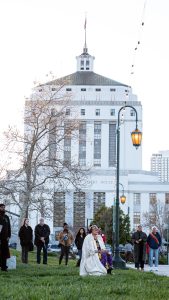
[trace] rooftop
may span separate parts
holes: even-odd
[[[56,85],[63,82],[66,85],[81,85],[81,86],[86,85],[93,86],[91,85],[100,86],[120,86],[129,87],[128,85],[121,83],[111,79],[95,73],[96,72],[90,71],[84,71],[86,72],[81,71],[77,71],[77,72],[71,74],[57,79],[49,82],[46,84],[51,85]]]

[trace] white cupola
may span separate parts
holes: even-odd
[[[84,25],[85,33],[85,41],[83,49],[83,53],[79,56],[76,57],[77,61],[77,71],[93,71],[93,66],[95,57],[90,55],[88,52],[88,50],[86,40],[86,19],[85,22],[85,27]]]

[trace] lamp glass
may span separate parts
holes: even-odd
[[[121,204],[125,204],[126,200],[126,196],[124,195],[123,194],[120,198],[120,200]]]
[[[131,134],[131,135],[133,146],[138,147],[141,145],[142,137],[142,132],[138,129],[136,128]]]

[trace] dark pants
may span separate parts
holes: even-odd
[[[82,249],[78,249],[78,254],[79,258],[77,262],[77,266],[81,266],[80,265],[82,254]]]
[[[144,270],[144,261],[142,260],[136,263],[135,264],[135,268],[139,269],[140,266],[142,270],[143,268]]]
[[[21,256],[22,263],[28,263],[28,256],[29,246],[22,246],[22,258]]]
[[[59,260],[59,264],[61,264],[64,254],[65,256],[65,263],[67,266],[68,262],[68,258],[69,254],[70,246],[65,246],[61,245],[61,254]]]
[[[41,244],[43,245],[38,245],[37,248],[37,263],[40,264],[41,260],[41,251],[43,248],[43,264],[47,264],[47,244]]]
[[[7,258],[9,258],[10,257],[9,252],[8,242],[7,240],[4,240],[0,241],[0,264],[1,270],[5,271],[7,270],[7,266],[6,264]]]

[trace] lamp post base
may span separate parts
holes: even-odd
[[[116,253],[114,257],[113,258],[113,265],[114,269],[123,269],[127,270],[128,268],[126,266],[126,262],[121,258],[119,252],[117,255]]]

